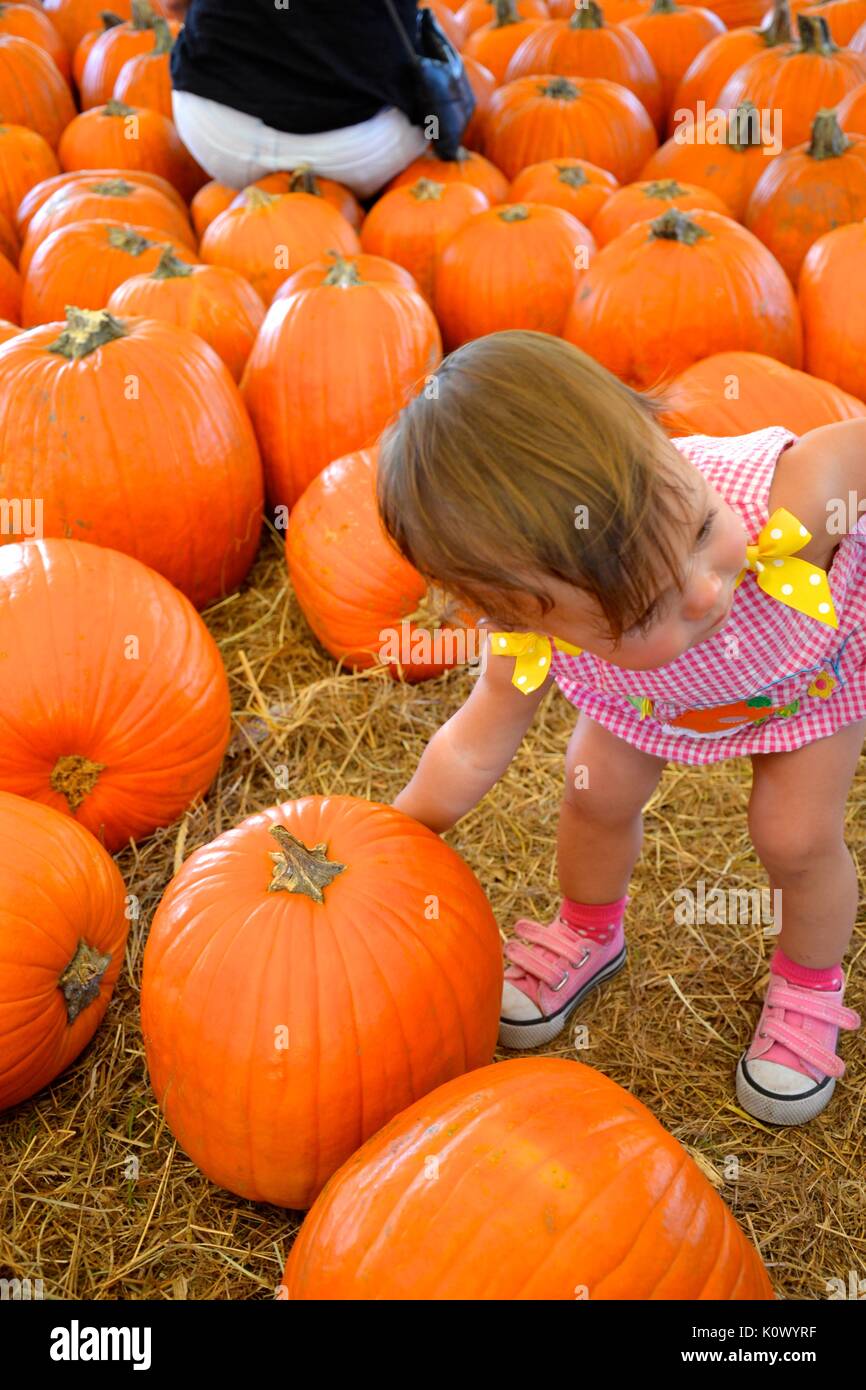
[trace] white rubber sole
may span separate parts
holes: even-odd
[[[736,1071],[736,1092],[739,1102],[750,1115],[763,1122],[779,1126],[795,1126],[807,1123],[821,1113],[829,1103],[835,1090],[835,1078],[829,1077],[798,1095],[787,1095],[776,1093],[760,1085],[751,1074],[744,1054],[739,1060]]]
[[[566,1026],[570,1016],[581,1002],[594,988],[610,978],[624,967],[627,957],[627,948],[623,947],[622,951],[614,958],[580,990],[566,1002],[556,1014],[538,1020],[522,1021],[500,1019],[499,1045],[512,1050],[524,1050],[542,1046],[560,1034]]]

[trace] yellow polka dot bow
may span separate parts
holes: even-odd
[[[759,534],[757,542],[747,545],[746,564],[736,580],[735,588],[741,583],[747,571],[754,571],[759,587],[768,595],[806,615],[836,629],[838,623],[826,571],[794,555],[811,540],[811,533],[786,508],[777,508]]]
[[[516,657],[512,683],[525,694],[530,694],[542,685],[549,671],[552,654],[551,640],[543,635],[532,633],[508,633],[498,632],[491,634],[491,652],[495,655],[507,655]],[[568,655],[579,655],[582,649],[555,638],[552,644]]]

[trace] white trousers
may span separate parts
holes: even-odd
[[[259,118],[185,91],[173,92],[173,114],[178,133],[192,155],[214,180],[240,190],[268,173],[292,169],[308,164],[316,174],[344,183],[361,199],[371,196],[421,154],[428,146],[420,127],[413,126],[399,109],[387,106],[369,120],[355,125],[315,134],[297,135],[270,128]]]

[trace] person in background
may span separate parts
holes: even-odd
[[[178,133],[194,158],[217,181],[238,190],[271,172],[309,165],[316,173],[347,185],[360,199],[372,195],[428,148],[423,131],[408,118],[415,104],[415,74],[404,43],[382,0],[292,0],[284,6],[269,0],[165,0],[170,15],[185,22],[172,53],[173,111]],[[415,35],[416,0],[395,0],[397,14],[408,35]]]

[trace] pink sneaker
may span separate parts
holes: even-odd
[[[559,916],[547,926],[521,918],[515,925],[515,938],[506,945],[504,953],[506,962],[499,1035],[500,1045],[512,1049],[528,1049],[547,1043],[564,1029],[570,1015],[590,990],[619,971],[626,962],[623,922],[611,923],[603,940],[599,941],[579,928],[569,926]]]
[[[807,988],[791,983],[777,973],[771,973],[763,1009],[752,1044],[739,1060],[736,1075],[736,1093],[741,1104],[753,1117],[775,1125],[797,1125],[806,1123],[824,1110],[833,1095],[836,1079],[844,1074],[845,1066],[835,1052],[840,1029],[858,1029],[861,1021],[857,1012],[842,1005],[844,985],[836,991]]]

